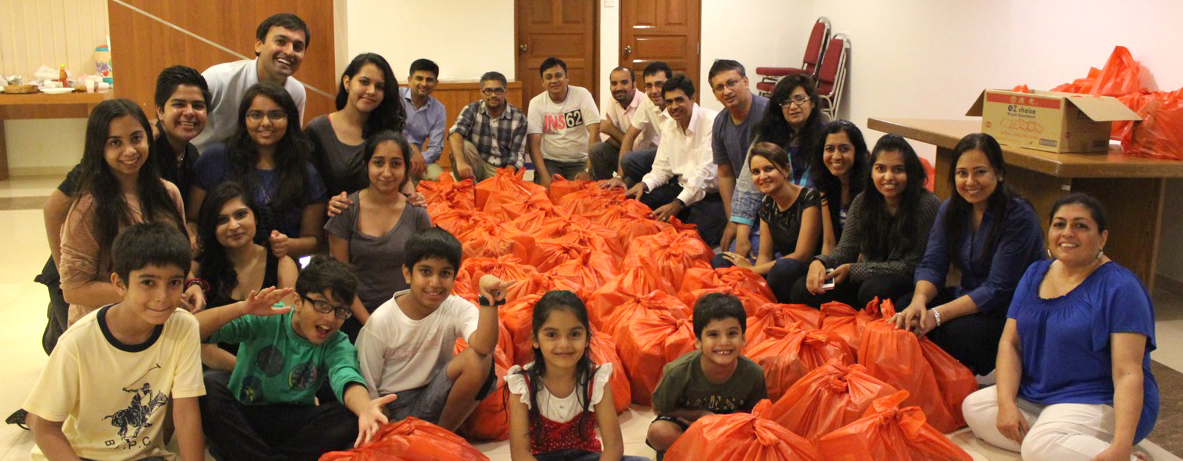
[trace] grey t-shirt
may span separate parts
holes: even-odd
[[[705,410],[718,414],[725,414],[739,412],[750,412],[760,400],[768,398],[763,368],[745,356],[738,357],[737,367],[730,378],[724,383],[716,384],[710,382],[701,367],[702,351],[697,349],[681,356],[663,367],[662,377],[652,396],[653,409],[659,414],[668,413],[680,408],[692,410]]]
[[[750,111],[744,121],[738,125],[734,124],[728,110],[721,111],[715,119],[712,134],[712,145],[714,164],[720,165],[729,163],[732,167],[734,175],[738,177],[740,173],[754,135],[755,127],[761,122],[769,104],[769,98],[753,94]]]
[[[368,186],[366,166],[364,163],[363,144],[351,145],[341,142],[334,131],[327,113],[314,118],[304,129],[313,143],[312,163],[317,167],[325,181],[329,196],[334,196],[343,192],[353,193]]]
[[[397,223],[391,231],[381,236],[372,236],[361,233],[357,225],[360,209],[359,191],[348,195],[353,204],[340,214],[330,219],[325,226],[325,230],[330,234],[348,241],[349,249],[350,263],[356,271],[359,281],[358,296],[368,311],[372,312],[383,303],[391,298],[394,293],[409,288],[403,277],[402,270],[405,255],[404,248],[406,242],[416,231],[431,227],[431,221],[425,208],[406,205]]]

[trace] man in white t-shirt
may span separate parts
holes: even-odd
[[[248,88],[259,82],[271,82],[284,87],[289,93],[299,109],[301,126],[304,118],[306,91],[302,83],[293,77],[303,61],[306,48],[310,41],[310,34],[304,21],[294,14],[280,13],[267,18],[257,27],[255,50],[256,58],[219,64],[206,69],[202,75],[207,81],[211,96],[206,129],[191,142],[203,153],[210,145],[226,142],[236,131],[239,107]]]
[[[717,111],[700,107],[693,99],[695,91],[693,81],[681,73],[665,83],[663,93],[670,116],[661,126],[661,142],[651,171],[626,192],[625,196],[636,198],[653,209],[652,216],[664,222],[675,216],[683,222],[695,224],[702,239],[710,246],[718,244],[726,219],[717,183],[717,165],[713,162],[712,131]]]
[[[541,64],[540,71],[545,91],[531,99],[528,109],[528,138],[530,155],[535,166],[535,182],[548,187],[551,181],[551,174],[558,174],[569,180],[588,178],[588,153],[592,143],[599,140],[600,119],[593,97],[587,89],[569,85],[566,63],[555,57],[549,57]]]
[[[397,394],[397,399],[386,406],[392,421],[414,416],[454,432],[490,391],[496,381],[493,365],[493,355],[499,336],[498,306],[505,304],[505,288],[509,286],[490,274],[480,278],[480,308],[452,293],[456,272],[460,265],[462,249],[458,240],[445,230],[437,227],[416,232],[406,243],[403,275],[410,288],[396,293],[373,312],[361,330],[356,345],[362,374],[373,397]],[[455,341],[464,338],[471,346],[453,357]]]
[[[609,77],[613,100],[604,102],[601,109],[600,140],[592,145],[589,153],[592,179],[601,180],[612,178],[618,164],[620,152],[630,152],[638,148],[642,140],[634,137],[634,144],[622,145],[625,134],[632,126],[632,119],[641,104],[646,98],[644,94],[636,89],[634,78],[635,74],[631,68],[621,66],[611,70]]]

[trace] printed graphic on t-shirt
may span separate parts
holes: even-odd
[[[746,403],[744,399],[728,398],[718,395],[711,395],[704,398],[692,399],[684,398],[679,406],[683,408],[702,408],[713,413],[730,413],[738,411]]]
[[[410,359],[416,355],[418,351],[435,351],[439,350],[442,342],[442,337],[438,334],[431,337],[419,344],[408,344],[395,348],[387,348],[382,357],[386,360],[393,359],[401,361],[405,361]]]
[[[309,388],[318,383],[319,373],[318,367],[309,361],[298,365],[293,368],[288,377],[288,383],[291,389],[298,390],[304,390]]]
[[[563,114],[559,113],[553,113],[544,114],[543,127],[544,134],[553,134],[568,128],[578,127],[584,124],[582,110],[576,109]]]
[[[151,385],[146,378],[153,370],[160,369],[161,365],[157,364],[143,375],[121,390],[131,394],[129,406],[103,418],[110,421],[111,426],[119,428],[116,438],[108,439],[105,444],[116,449],[127,449],[151,443],[151,439],[147,437],[140,440],[139,435],[142,430],[153,425],[149,421],[154,413],[165,406],[169,401],[169,397],[166,393],[153,390]]]

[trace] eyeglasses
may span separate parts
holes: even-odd
[[[495,88],[486,88],[482,89],[482,93],[486,95],[502,95],[505,93],[505,89],[500,87]]]
[[[806,95],[799,95],[801,94],[790,97],[779,105],[783,108],[788,108],[795,104],[801,106],[811,99]]]
[[[253,121],[260,121],[265,117],[272,122],[286,120],[287,116],[286,112],[279,110],[277,110],[266,112],[255,110],[251,110],[246,113],[247,118]]]
[[[714,91],[721,91],[725,88],[730,89],[734,89],[741,81],[737,79],[733,79],[721,84],[714,86]]]
[[[339,319],[345,320],[351,318],[353,315],[352,311],[347,308],[334,306],[327,301],[312,299],[305,296],[301,296],[305,301],[312,305],[314,310],[321,313],[332,313]]]

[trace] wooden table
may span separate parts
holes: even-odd
[[[0,93],[0,180],[7,180],[9,176],[4,127],[3,121],[9,119],[43,119],[66,118],[87,118],[93,107],[106,99],[114,97],[111,91],[95,93],[74,93],[55,95],[42,93],[30,94],[6,94]]]
[[[1109,153],[1083,154],[1058,154],[1002,145],[1008,170],[1004,180],[1012,189],[1030,201],[1041,219],[1046,235],[1051,207],[1056,200],[1073,191],[1088,193],[1102,202],[1107,212],[1109,236],[1105,249],[1107,255],[1139,276],[1148,289],[1153,288],[1161,232],[1166,178],[1183,178],[1183,162],[1123,156],[1120,146],[1111,146]],[[915,119],[871,119],[867,121],[870,129],[891,133],[936,146],[936,192],[943,200],[952,194],[948,180],[953,149],[963,136],[980,131],[980,119],[950,120]]]

